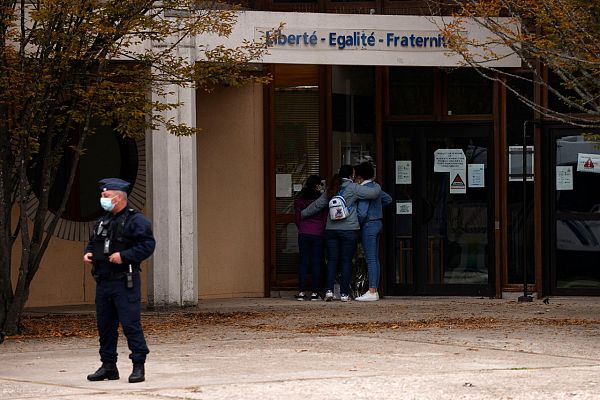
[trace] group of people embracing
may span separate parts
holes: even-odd
[[[373,166],[369,161],[356,166],[342,165],[338,173],[334,175],[327,189],[323,189],[321,177],[314,175],[309,176],[304,187],[295,199],[295,221],[298,228],[298,238],[300,258],[299,267],[299,292],[296,298],[301,301],[307,298],[307,277],[310,264],[312,275],[312,280],[310,300],[320,300],[321,264],[324,243],[327,248],[326,286],[324,300],[331,301],[334,297],[334,284],[337,271],[341,268],[340,291],[340,301],[350,301],[350,283],[352,271],[352,262],[360,236],[368,271],[369,290],[354,300],[361,301],[379,301],[378,287],[380,276],[379,249],[379,238],[382,228],[383,206],[392,203],[392,198],[374,181],[375,173]],[[342,197],[347,211],[342,219],[330,218],[328,207],[332,199],[337,196]]]

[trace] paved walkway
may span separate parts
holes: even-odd
[[[97,339],[76,337],[41,339],[8,339],[0,348],[0,399],[126,399],[278,399],[526,399],[600,399],[600,298],[552,298],[547,306],[539,301],[524,305],[507,299],[437,298],[393,298],[374,303],[298,302],[287,299],[218,300],[202,301],[198,307],[174,312],[146,312],[143,318],[148,327],[148,340],[151,351],[147,365],[147,381],[139,384],[126,383],[130,368],[125,342],[121,342],[120,381],[88,382],[84,377],[98,367]],[[76,319],[85,320],[81,309],[63,310]],[[162,322],[166,322],[160,330],[151,327]]]

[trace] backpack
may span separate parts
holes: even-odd
[[[336,196],[333,196],[329,202],[329,218],[334,221],[341,220],[347,218],[351,210],[347,207],[346,202],[342,195],[345,188],[341,189]]]

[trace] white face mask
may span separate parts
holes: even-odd
[[[112,201],[115,197],[109,198],[105,197],[101,197],[100,200],[100,204],[103,209],[108,212],[112,211],[114,209],[114,205]]]

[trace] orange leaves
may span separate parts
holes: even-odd
[[[315,310],[320,315],[311,315],[311,311],[299,310],[284,312],[232,312],[228,313],[184,312],[176,310],[169,312],[151,312],[142,314],[142,325],[146,335],[165,336],[184,332],[207,331],[209,327],[219,330],[227,330],[281,333],[294,332],[298,333],[336,335],[357,332],[375,332],[433,330],[463,330],[504,329],[517,326],[540,326],[565,327],[572,326],[595,327],[600,325],[600,320],[594,320],[570,318],[511,318],[499,316],[456,316],[424,315],[419,319],[391,317],[385,313],[364,319],[354,320],[349,316],[344,317],[333,312],[329,315],[321,310]],[[8,340],[21,339],[38,339],[75,337],[90,338],[97,336],[95,314],[63,314],[59,315],[28,315],[22,319],[23,335],[9,337]]]
[[[12,336],[8,339],[30,339],[72,337],[97,337],[97,331],[95,314],[62,314],[28,315],[22,317],[22,335]],[[212,325],[236,325],[255,318],[258,314],[252,312],[240,313],[198,313],[173,311],[168,313],[151,313],[142,315],[142,325],[146,334],[161,334],[180,331],[201,326]]]

